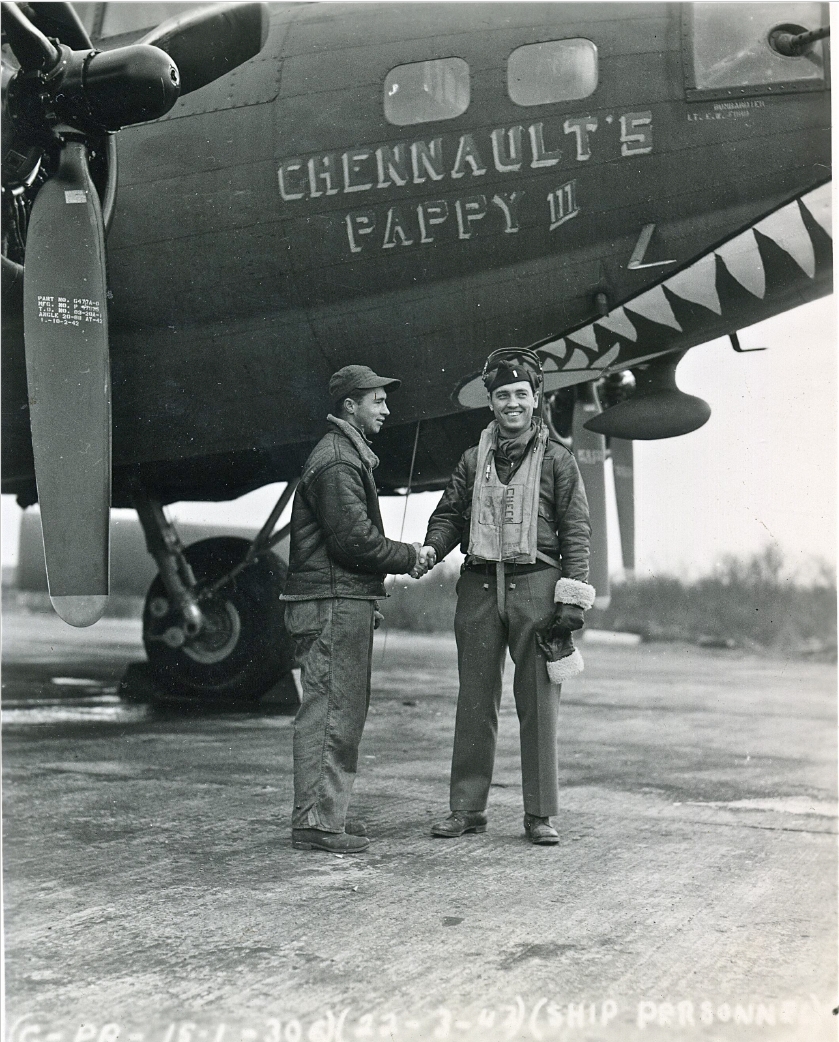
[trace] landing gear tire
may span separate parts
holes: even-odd
[[[147,594],[143,616],[143,640],[148,657],[151,677],[160,694],[157,701],[186,708],[252,708],[262,695],[290,673],[293,662],[292,644],[283,624],[284,604],[279,599],[286,571],[285,565],[274,553],[264,554],[210,597],[200,601],[206,623],[200,634],[177,647],[165,635],[177,632],[178,618],[170,604],[160,575],[155,578]],[[198,594],[243,561],[250,545],[248,541],[230,536],[203,540],[185,548],[184,555],[195,573]],[[288,684],[287,706],[294,706],[293,685]]]

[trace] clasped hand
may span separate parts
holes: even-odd
[[[418,542],[413,545],[417,553],[417,560],[415,565],[409,574],[416,579],[420,578],[433,568],[437,562],[436,550],[431,546],[423,546]]]

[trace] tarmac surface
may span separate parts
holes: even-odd
[[[517,726],[508,667],[488,833],[452,841],[430,838],[429,825],[447,812],[448,772],[457,688],[455,644],[448,636],[377,635],[372,706],[362,746],[353,813],[365,820],[373,841],[365,854],[345,857],[290,848],[292,718],[273,709],[214,716],[176,715],[120,700],[116,688],[127,663],[142,659],[138,621],[105,620],[89,631],[73,631],[51,615],[5,613],[4,621],[3,714],[6,1037],[17,1042],[348,1042],[367,1040],[755,1040],[819,1041],[837,1037],[837,704],[835,665],[661,644],[627,647],[583,643],[587,672],[565,685],[562,698],[560,845],[534,848],[523,839]]]

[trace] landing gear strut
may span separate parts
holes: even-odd
[[[279,599],[287,567],[271,549],[286,532],[271,534],[275,523],[294,491],[294,485],[288,485],[265,526],[253,542],[241,538],[219,537],[203,540],[185,548],[159,502],[152,498],[137,484],[132,493],[149,549],[160,569],[148,592],[143,613],[143,638],[154,683],[165,701],[211,706],[252,703],[292,670],[292,645],[283,623],[283,603]]]

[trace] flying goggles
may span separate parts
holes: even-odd
[[[487,391],[491,393],[496,387],[519,380],[527,380],[535,392],[542,386],[542,372],[541,361],[534,351],[526,348],[513,348],[498,349],[489,355],[484,365],[481,377]]]

